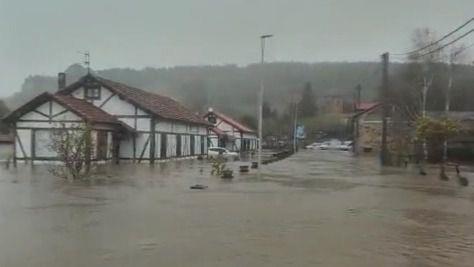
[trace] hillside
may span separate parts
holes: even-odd
[[[185,66],[169,68],[120,69],[116,68],[96,71],[97,75],[151,91],[176,98],[195,110],[204,111],[206,107],[211,106],[227,112],[242,114],[253,114],[255,110],[256,94],[259,87],[261,69],[259,65],[250,65],[242,67],[234,65],[226,65],[222,66]],[[266,86],[265,98],[272,108],[283,111],[290,100],[291,92],[295,92],[299,95],[303,86],[307,82],[311,82],[316,96],[339,93],[352,94],[355,86],[361,82],[364,98],[372,98],[376,95],[374,90],[379,80],[378,75],[373,75],[379,67],[379,63],[297,63],[283,62],[266,64],[263,72]],[[56,77],[32,75],[26,78],[20,91],[8,98],[7,102],[10,108],[14,108],[34,96],[46,91],[55,92],[57,85]],[[81,66],[76,64],[71,66],[66,70],[68,83],[72,83],[87,71]]]
[[[225,112],[234,114],[238,117],[255,114],[257,92],[262,71],[258,64],[243,66],[232,65],[212,66],[184,66],[168,68],[121,69],[117,68],[94,71],[97,75],[151,91],[173,97],[196,111],[205,111],[207,107],[211,106]],[[277,110],[280,114],[285,111],[293,96],[299,97],[305,82],[311,82],[316,98],[322,96],[330,94],[340,94],[353,95],[355,86],[360,83],[362,87],[362,99],[372,100],[377,98],[377,88],[381,79],[380,63],[374,62],[356,62],[312,63],[279,62],[266,64],[263,70],[263,74],[265,81],[265,101],[269,103],[271,108]],[[45,91],[54,92],[57,87],[56,76],[42,76],[34,75],[26,78],[20,91],[7,98],[8,108],[14,108],[35,96]],[[474,68],[470,66],[461,66],[455,82],[462,91],[453,90],[453,106],[459,106],[462,110],[470,109],[470,103],[464,102],[466,98],[474,97],[474,90],[470,89],[474,83]],[[72,83],[87,72],[81,65],[75,64],[66,69],[68,83]],[[407,65],[394,63],[390,65],[392,83],[395,91],[405,84],[396,82],[397,73]],[[445,83],[444,78],[439,80],[438,84],[439,89],[434,88],[431,93],[443,96],[442,89]],[[442,106],[442,98],[437,98],[439,103],[434,106]]]

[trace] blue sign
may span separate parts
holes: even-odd
[[[296,128],[296,137],[299,139],[305,139],[306,137],[305,129],[304,125],[298,125]]]

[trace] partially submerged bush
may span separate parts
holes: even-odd
[[[50,172],[54,175],[63,178],[81,179],[89,175],[90,171],[90,161],[92,157],[93,150],[92,149],[93,146],[91,136],[91,129],[87,126],[81,126],[74,128],[67,128],[63,125],[62,127],[53,130],[51,148],[57,155],[58,160],[60,161],[61,165],[55,166],[50,169]]]
[[[425,140],[430,143],[438,145],[442,143],[446,140],[456,135],[459,131],[459,127],[458,123],[452,120],[445,118],[438,119],[427,117],[421,117],[417,119],[416,128],[416,138],[420,140]]]
[[[211,158],[211,162],[212,166],[211,175],[215,175],[220,176],[224,170],[226,166],[225,163],[225,159],[221,157],[217,157],[215,158]]]

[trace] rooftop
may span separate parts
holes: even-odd
[[[89,74],[83,77],[75,83],[56,93],[62,95],[67,95],[87,82],[93,81],[98,83],[115,93],[127,101],[132,103],[145,110],[159,117],[172,120],[184,121],[196,124],[209,124],[205,120],[175,100],[169,97],[160,95],[153,93],[121,83],[110,80]]]

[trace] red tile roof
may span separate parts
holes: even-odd
[[[39,95],[17,109],[13,111],[4,118],[5,121],[10,122],[15,120],[19,118],[23,115],[40,105],[48,101],[52,100],[56,102],[85,120],[91,122],[110,123],[119,125],[123,124],[113,116],[109,114],[97,107],[91,104],[84,100],[78,99],[71,96],[65,95],[61,95],[53,94],[46,92]]]
[[[378,102],[373,102],[376,104],[372,105],[371,105],[365,109],[356,110],[356,113],[351,116],[354,118],[355,118],[359,117],[364,114],[371,112],[377,109],[382,106],[382,104]]]
[[[379,105],[379,102],[361,102],[356,104],[356,110],[358,111],[362,111],[371,109],[376,106]]]
[[[225,135],[225,132],[216,127],[214,127],[210,130],[213,132],[217,135],[220,136]]]
[[[254,133],[255,131],[249,127],[243,124],[224,114],[216,111],[211,111],[213,112],[209,112],[203,117],[207,117],[210,113],[213,113],[217,117],[231,125],[241,131],[247,133]]]
[[[118,120],[115,117],[99,108],[88,102],[84,100],[80,99],[67,95],[61,95],[55,94],[50,96],[52,96],[54,100],[66,107],[70,108],[72,112],[76,113],[79,116],[89,121],[94,122],[109,123],[120,124]]]
[[[86,75],[77,82],[58,92],[58,94],[69,94],[88,80],[91,80],[97,82],[120,96],[126,100],[134,104],[140,108],[157,116],[166,119],[182,121],[209,126],[209,123],[193,112],[185,107],[175,100],[169,97],[164,96],[148,92],[144,90],[106,79],[101,77],[90,75]]]

